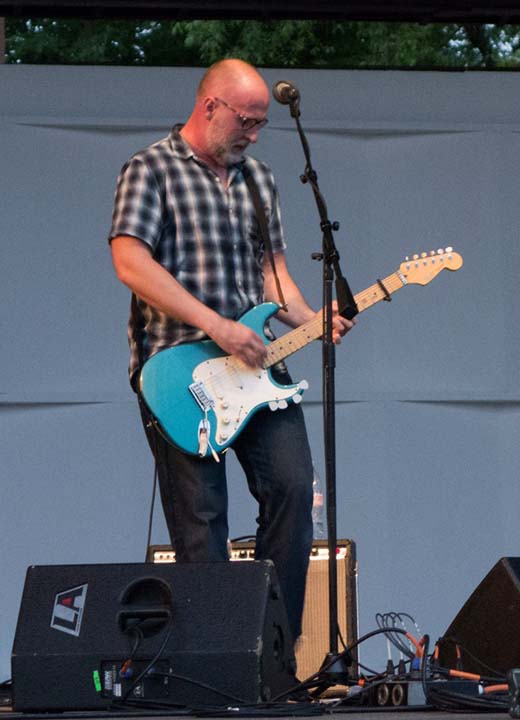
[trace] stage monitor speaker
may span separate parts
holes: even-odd
[[[446,631],[440,642],[439,658],[442,665],[451,668],[459,667],[465,671],[485,675],[491,675],[491,669],[504,676],[507,670],[520,667],[520,557],[506,557],[499,560],[478,586],[466,602]],[[457,663],[456,644],[460,647],[461,658]]]
[[[318,671],[330,648],[329,628],[328,577],[328,561],[329,555],[327,541],[315,541],[311,550],[302,626],[302,635],[297,645],[296,654],[298,678],[304,679]],[[338,623],[343,641],[347,645],[355,641],[358,636],[357,609],[357,567],[355,543],[351,540],[341,539],[337,541],[337,581]],[[232,542],[231,551],[231,560],[253,560],[255,556],[255,543],[247,541]],[[156,563],[170,563],[174,561],[174,554],[170,545],[150,546],[148,559]],[[357,652],[353,651],[353,657],[357,659]],[[339,650],[343,649],[340,644]]]
[[[33,566],[28,569],[14,642],[12,660],[13,706],[15,711],[92,710],[115,708],[126,698],[135,707],[208,705],[252,704],[270,700],[294,685],[294,657],[286,613],[273,564],[269,561],[246,563],[152,564]]]

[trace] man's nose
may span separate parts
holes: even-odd
[[[251,143],[256,143],[258,138],[259,129],[258,127],[254,127],[246,131],[246,136]]]

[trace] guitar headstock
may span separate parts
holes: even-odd
[[[399,272],[406,283],[426,285],[444,269],[452,271],[460,269],[463,264],[463,260],[460,254],[454,252],[450,246],[446,248],[414,255],[411,257],[406,257],[404,262],[400,265]]]

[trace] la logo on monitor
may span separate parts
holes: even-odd
[[[87,592],[88,584],[84,584],[74,588],[58,593],[55,598],[50,626],[55,630],[69,634],[78,637],[80,633]]]

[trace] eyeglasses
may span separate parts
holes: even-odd
[[[258,119],[246,116],[240,113],[223,100],[217,97],[215,99],[233,112],[239,118],[242,129],[246,131],[256,128],[260,129],[265,126],[268,122],[268,118]]]

